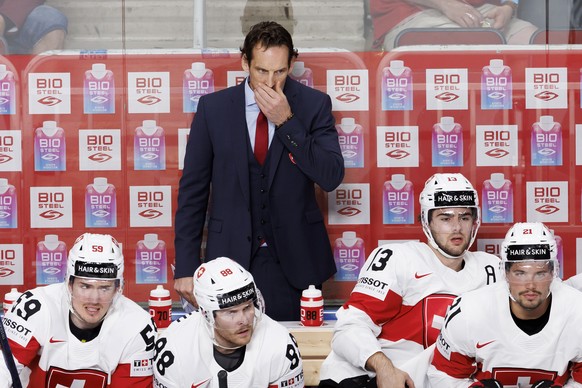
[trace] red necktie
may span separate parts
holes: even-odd
[[[258,162],[262,165],[266,157],[268,149],[268,140],[269,136],[268,131],[268,122],[266,116],[260,111],[257,118],[255,139],[254,152],[255,157]]]

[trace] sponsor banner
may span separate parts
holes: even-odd
[[[79,170],[84,171],[120,171],[122,163],[121,158],[121,131],[118,129],[88,129],[86,130],[79,130]]]
[[[73,224],[72,219],[73,210],[72,193],[72,187],[30,187],[30,206],[31,228],[72,228]]]
[[[169,72],[128,72],[128,113],[170,113],[170,79]]]
[[[327,94],[331,97],[332,103],[332,109],[335,111],[369,111],[369,90],[368,69],[363,70],[327,70]]]
[[[567,101],[567,68],[525,68],[525,85],[526,109],[555,108],[559,108],[566,109],[568,104]]]
[[[518,125],[476,125],[476,166],[518,166],[519,159],[518,146]]]
[[[335,190],[328,193],[328,222],[331,225],[346,224],[370,224],[370,189],[369,184],[342,184]]]
[[[241,83],[247,78],[248,74],[247,72],[243,71],[227,71],[227,87],[235,86]]]
[[[377,167],[419,167],[419,138],[417,126],[378,126],[376,131],[377,135]]]
[[[0,130],[0,172],[22,171],[22,135],[20,130]]]
[[[0,244],[0,285],[23,285],[23,277],[24,270],[23,261],[23,244]]]
[[[568,222],[568,182],[564,181],[549,181],[545,182],[527,182],[526,187],[527,195],[526,199],[527,205],[527,222]]]
[[[426,69],[426,110],[468,110],[468,73],[467,69]]]
[[[173,215],[172,209],[171,186],[130,186],[130,227],[171,227]]]
[[[71,100],[70,77],[70,73],[29,73],[28,80],[29,114],[71,114]]]

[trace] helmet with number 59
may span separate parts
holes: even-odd
[[[67,281],[72,276],[80,278],[102,280],[118,280],[121,287],[123,282],[124,258],[118,243],[111,235],[85,233],[77,238],[69,253],[67,263]]]

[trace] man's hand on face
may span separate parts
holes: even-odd
[[[254,90],[255,95],[255,99],[259,108],[268,119],[268,120],[276,125],[283,123],[292,113],[286,97],[283,92],[282,87],[285,79],[276,82],[273,88],[270,87],[263,83],[257,84]]]

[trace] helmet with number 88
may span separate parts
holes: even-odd
[[[480,225],[480,214],[478,194],[469,181],[461,173],[437,173],[432,176],[426,181],[425,186],[420,195],[419,199],[421,210],[421,221],[424,232],[427,237],[430,245],[446,257],[453,258],[462,256],[470,248],[474,241]],[[472,230],[470,242],[465,250],[461,255],[453,257],[442,250],[436,242],[430,228],[431,214],[432,210],[440,208],[452,208],[454,207],[471,208],[475,219],[475,223]]]
[[[69,253],[67,263],[67,282],[73,277],[98,280],[117,280],[121,289],[123,285],[124,257],[117,241],[110,235],[86,233],[77,238]]]
[[[256,308],[257,318],[264,312],[264,305],[261,294],[255,285],[252,275],[239,264],[227,257],[220,257],[205,263],[198,268],[194,277],[194,292],[197,302],[202,313],[210,327],[214,327],[215,321],[214,312],[236,306],[252,300]]]
[[[501,269],[504,274],[510,269],[513,263],[524,262],[533,262],[544,265],[542,264],[549,262],[554,277],[556,277],[559,271],[559,264],[557,260],[557,245],[553,234],[543,223],[537,222],[515,223],[508,231],[501,245]]]

